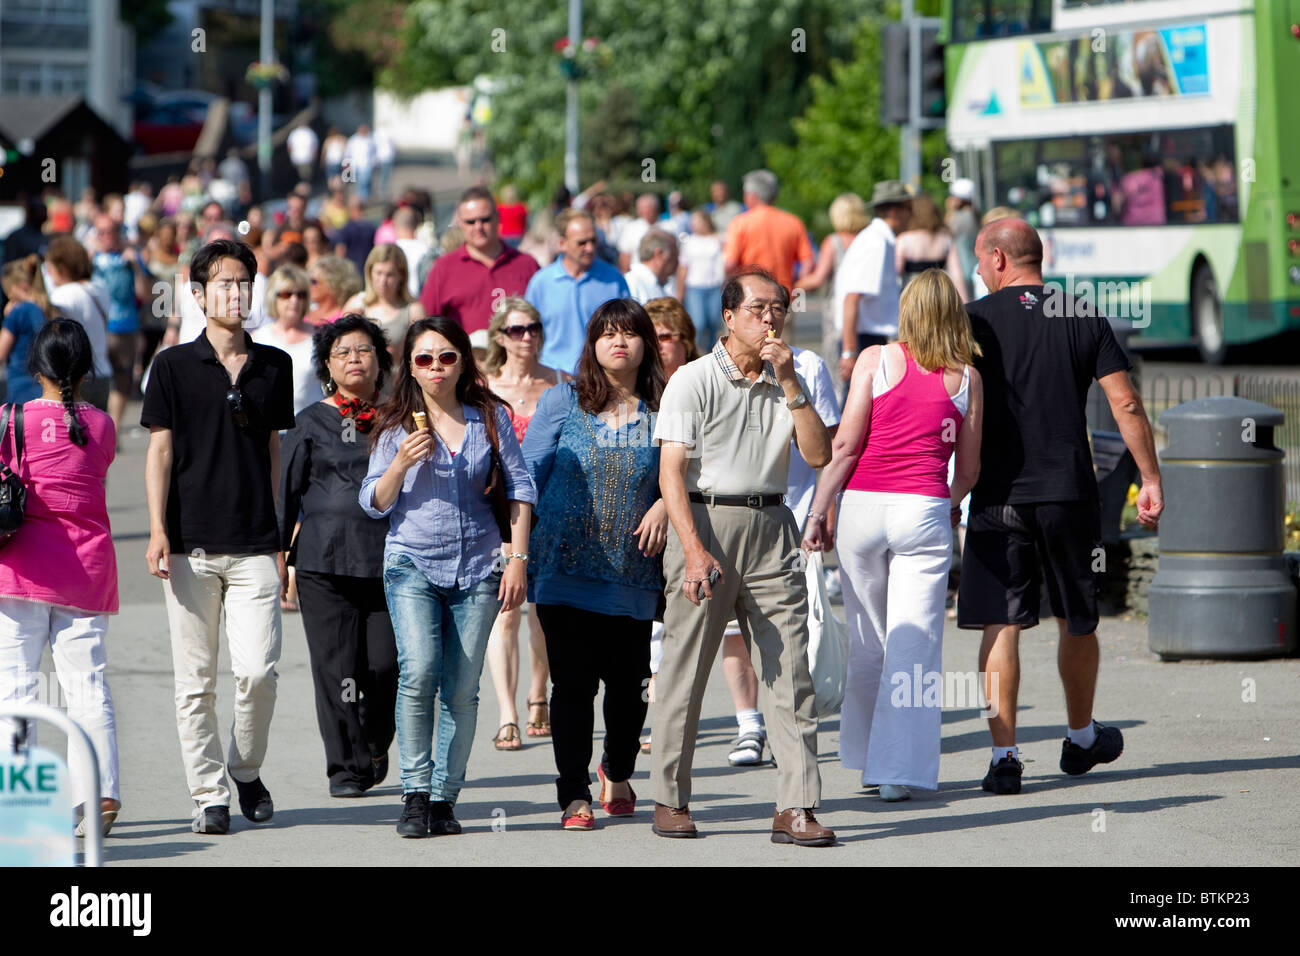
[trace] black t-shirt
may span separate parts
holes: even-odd
[[[967,305],[974,336],[984,352],[974,363],[983,378],[984,410],[980,477],[972,495],[975,506],[1047,501],[1068,501],[1096,497],[1097,490],[1088,443],[1085,401],[1092,380],[1131,367],[1108,322],[1086,303],[1069,309],[1064,292],[1037,285],[1008,287]]]
[[[373,519],[362,510],[357,497],[369,466],[369,434],[347,426],[336,405],[316,402],[298,414],[295,427],[285,435],[282,453],[281,550],[290,551],[289,563],[304,571],[356,577],[381,578],[384,546],[389,527],[389,518]],[[294,522],[301,511],[301,527],[295,543],[293,539]]]
[[[248,355],[236,382],[247,424],[239,427],[232,403],[226,399],[232,383],[203,331],[193,342],[164,350],[155,358],[143,405],[141,425],[171,429],[173,456],[166,519],[171,553],[191,553],[197,548],[213,554],[258,554],[278,551],[279,542],[272,484],[269,442],[272,432],[294,427],[292,362],[288,354],[273,347],[254,343],[245,332]]]

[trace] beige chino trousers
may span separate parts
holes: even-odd
[[[276,697],[277,674],[275,668],[281,653],[280,583],[274,554],[242,555],[188,555],[168,554],[169,577],[163,584],[171,636],[178,730],[188,786],[198,808],[231,804],[225,769],[240,782],[251,782],[261,774]],[[216,714],[216,689],[220,623],[223,609],[235,686],[234,712],[228,751],[223,761]]]
[[[692,514],[702,544],[723,567],[723,578],[713,589],[713,597],[696,607],[681,592],[685,563],[683,548],[675,532],[669,535],[664,562],[667,595],[662,660],[656,679],[652,745],[654,800],[669,807],[686,807],[691,799],[691,772],[703,696],[728,620],[738,619],[759,679],[759,699],[778,772],[777,810],[817,807],[820,797],[814,692],[808,665],[807,590],[798,529],[791,511],[782,505],[759,509],[691,503]]]

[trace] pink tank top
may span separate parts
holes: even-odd
[[[868,437],[865,447],[846,485],[846,490],[903,493],[943,498],[949,497],[948,464],[964,417],[947,393],[942,372],[938,369],[928,374],[917,367],[905,345],[901,345],[905,359],[905,369],[900,381],[873,399]]]

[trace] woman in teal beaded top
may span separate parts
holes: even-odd
[[[668,520],[658,489],[659,449],[650,441],[664,379],[654,326],[642,306],[630,299],[614,299],[603,304],[592,314],[576,380],[544,392],[523,443],[523,453],[539,493],[529,594],[545,633],[552,680],[551,725],[557,768],[557,792],[564,830],[594,829],[590,780],[595,695],[602,680],[605,684],[603,710],[607,733],[599,768],[602,807],[610,816],[631,816],[636,798],[629,784],[639,749],[639,735],[646,715],[650,629],[663,589],[660,553],[666,543]]]

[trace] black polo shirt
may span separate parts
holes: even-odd
[[[227,399],[231,379],[206,337],[206,330],[193,342],[164,350],[155,358],[143,405],[141,425],[171,429],[173,454],[166,520],[171,553],[192,553],[196,548],[212,554],[258,554],[278,551],[279,540],[273,493],[269,444],[272,432],[294,427],[292,364],[290,356],[277,348],[256,343],[245,333],[248,356],[236,382],[247,421],[244,427],[237,425],[232,405]]]

